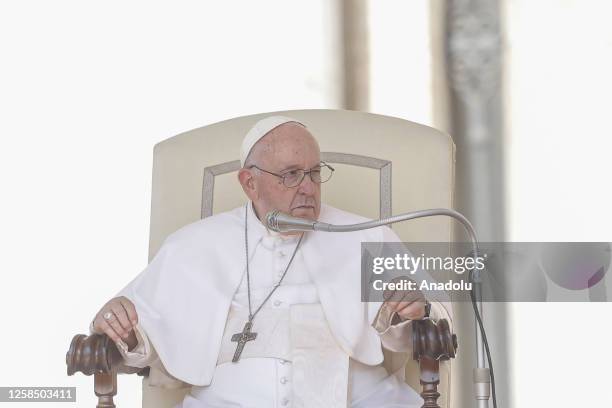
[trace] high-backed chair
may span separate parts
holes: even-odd
[[[335,167],[334,177],[322,186],[322,201],[336,207],[374,219],[419,209],[453,206],[454,165],[455,148],[450,136],[432,128],[397,118],[352,111],[328,110],[299,110],[245,116],[217,123],[183,133],[158,143],[154,150],[149,259],[153,258],[167,235],[187,224],[216,213],[234,208],[247,201],[237,179],[239,146],[248,129],[259,119],[272,114],[292,117],[303,122],[319,141],[323,160]],[[139,370],[119,366],[120,358],[112,342],[105,336],[76,335],[67,356],[69,374],[79,371],[89,374],[96,373],[96,395],[100,396],[100,407],[111,407],[116,385],[116,372],[135,372]],[[448,218],[434,217],[397,224],[392,227],[404,241],[427,242],[431,241],[448,242],[452,240],[452,222]],[[143,375],[143,408],[170,408],[182,399],[188,388],[166,389],[150,386],[146,371],[140,371]],[[432,383],[431,367],[421,361],[421,371],[417,361],[410,359],[406,367],[406,380],[416,391],[421,389],[420,379]],[[451,361],[446,354],[440,366],[439,405],[444,408],[450,407],[451,385]],[[445,345],[453,355],[456,346]]]

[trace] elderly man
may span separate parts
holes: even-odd
[[[249,200],[244,206],[189,224],[169,236],[149,265],[98,312],[90,327],[92,332],[105,333],[117,343],[127,365],[138,367],[150,366],[150,383],[164,387],[190,386],[191,390],[179,406],[184,408],[201,407],[416,407],[422,404],[420,396],[404,383],[402,368],[390,373],[383,365],[383,348],[386,355],[400,355],[403,362],[411,346],[410,323],[431,313],[433,319],[442,316],[441,305],[436,302],[429,304],[418,290],[382,304],[360,302],[360,242],[400,240],[389,228],[383,227],[365,231],[337,234],[319,232],[278,234],[267,229],[265,215],[275,209],[294,216],[337,224],[363,222],[364,218],[321,204],[321,184],[330,178],[334,169],[320,160],[320,151],[317,141],[304,125],[291,118],[269,117],[255,124],[243,141],[238,179]]]

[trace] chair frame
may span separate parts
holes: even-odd
[[[117,392],[117,374],[136,374],[147,377],[150,368],[140,369],[123,365],[123,360],[113,341],[105,335],[95,334],[91,335],[77,334],[73,338],[66,356],[67,374],[72,375],[78,372],[94,377],[94,391],[98,399],[97,408],[116,408],[113,399]],[[438,407],[437,400],[440,395],[437,390],[440,381],[439,370],[439,362],[454,358],[457,350],[457,336],[451,332],[448,321],[442,319],[436,322],[427,319],[414,322],[413,337],[413,359],[419,362],[420,372],[420,382],[423,388],[421,394],[425,402],[423,407],[432,408]],[[321,159],[327,163],[346,164],[379,170],[379,178],[380,218],[392,216],[391,201],[391,176],[392,165],[390,161],[367,156],[334,152],[321,152]],[[240,161],[235,160],[203,168],[201,219],[213,214],[214,187],[216,176],[237,171],[240,167]]]

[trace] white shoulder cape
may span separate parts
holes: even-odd
[[[234,295],[245,271],[244,238],[244,206],[188,224],[169,236],[149,265],[115,296],[126,296],[135,304],[141,326],[145,331],[168,373],[185,383],[201,386],[210,384],[215,368],[228,312]],[[318,290],[321,304],[332,333],[340,346],[352,358],[369,365],[380,364],[383,360],[380,338],[371,324],[380,306],[377,302],[361,303],[361,242],[392,242],[400,240],[387,226],[363,231],[343,233],[308,232],[301,245],[307,269]],[[319,221],[336,224],[349,224],[367,221],[367,219],[323,204]],[[250,251],[254,250],[256,242],[249,242]]]

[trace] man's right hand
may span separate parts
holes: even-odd
[[[126,342],[130,350],[136,346],[137,340],[135,335],[134,328],[138,322],[138,318],[134,304],[127,298],[122,296],[112,299],[104,305],[96,315],[93,321],[93,332],[99,334],[105,334],[111,338],[116,344],[121,338]]]

